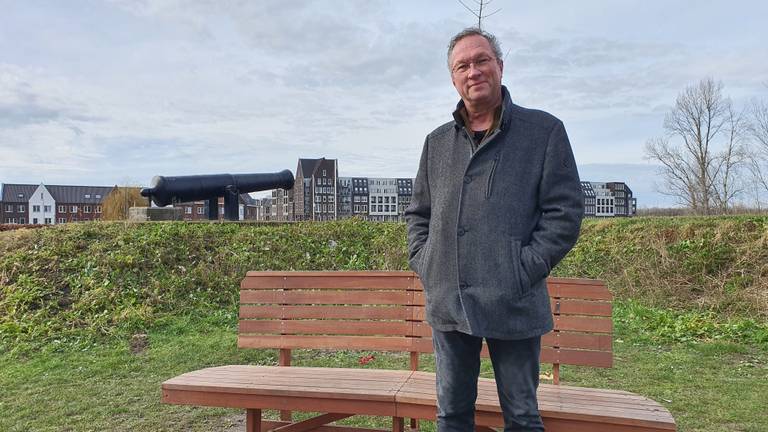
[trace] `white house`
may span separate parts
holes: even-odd
[[[36,189],[34,193],[30,196],[28,204],[28,220],[30,224],[43,224],[50,225],[56,223],[56,201],[44,184],[41,183]]]

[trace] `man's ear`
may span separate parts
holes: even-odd
[[[504,67],[503,60],[501,59],[497,59],[499,64],[500,70],[500,75],[504,76],[503,75],[503,71]]]

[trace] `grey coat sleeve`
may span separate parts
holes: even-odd
[[[563,124],[558,120],[549,135],[539,187],[538,203],[541,213],[540,218],[532,233],[529,244],[521,249],[521,262],[531,281],[535,282],[547,276],[551,270],[570,250],[576,242],[579,234],[581,221],[584,213],[584,201],[579,177],[573,153]]]
[[[419,166],[413,187],[413,191],[410,205],[405,210],[404,215],[407,225],[409,260],[408,260],[410,268],[421,275],[421,263],[424,247],[428,239],[431,214],[431,201],[428,177],[428,137],[424,143]]]

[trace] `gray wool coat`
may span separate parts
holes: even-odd
[[[473,153],[470,138],[457,111],[454,115],[455,120],[438,127],[425,138],[411,203],[405,212],[408,230],[409,265],[422,279],[426,296],[427,321],[433,328],[443,331],[458,331],[477,336],[501,339],[522,339],[542,335],[550,331],[553,325],[545,277],[573,246],[577,239],[583,214],[583,198],[578,173],[568,138],[562,122],[546,112],[524,108],[513,104],[506,88],[502,86],[503,98],[499,127],[486,136],[477,151]]]

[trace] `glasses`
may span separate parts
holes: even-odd
[[[467,62],[460,62],[455,65],[451,70],[453,74],[463,74],[467,73],[470,69],[473,64],[476,69],[480,69],[484,70],[491,66],[492,62],[496,59],[488,56],[483,56]]]

